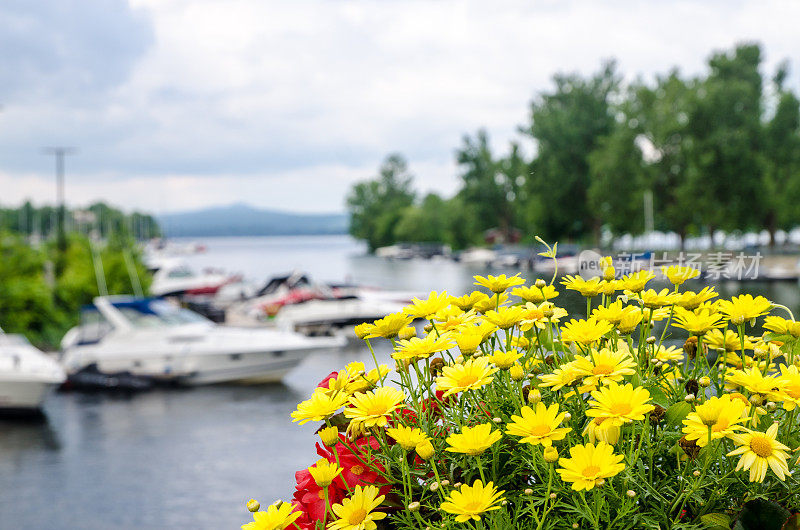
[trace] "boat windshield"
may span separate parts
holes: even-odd
[[[113,304],[133,326],[139,328],[148,328],[181,325],[202,322],[209,322],[206,318],[190,310],[178,307],[163,300],[151,300],[144,302]]]

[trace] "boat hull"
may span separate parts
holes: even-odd
[[[56,385],[57,383],[36,381],[18,381],[0,380],[0,411],[35,410],[40,409],[45,399],[50,392]]]

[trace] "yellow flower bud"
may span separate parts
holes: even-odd
[[[547,286],[547,282],[543,279],[540,278],[535,281],[535,287],[542,289]]]
[[[553,463],[557,461],[559,457],[558,451],[554,446],[550,446],[544,449],[544,457],[545,461],[549,463]]]
[[[339,433],[338,428],[334,426],[330,426],[319,430],[318,433],[323,444],[328,447],[334,447],[339,441]]]
[[[251,499],[246,503],[247,509],[251,512],[257,512],[260,508],[260,504],[257,500],[253,499]]]
[[[414,512],[419,511],[420,507],[421,506],[419,502],[415,501],[411,503],[407,507],[409,511]]]
[[[536,404],[542,401],[542,395],[539,389],[537,388],[533,388],[528,394],[528,402],[535,405]]]
[[[416,330],[414,327],[408,326],[399,331],[398,335],[398,339],[403,340],[408,340],[412,338],[417,336]]]
[[[371,332],[374,327],[374,325],[370,323],[363,323],[358,325],[354,327],[354,332],[357,338],[363,340]]]
[[[521,365],[515,364],[509,369],[509,373],[511,377],[514,381],[522,381],[525,377],[525,373]]]
[[[607,266],[603,271],[603,279],[607,281],[610,281],[614,279],[616,274],[615,269],[613,266]]]
[[[416,451],[420,458],[424,460],[428,460],[432,458],[435,454],[435,450],[432,444],[429,440],[427,440],[417,445]]]
[[[711,382],[711,379],[707,376],[703,376],[697,381],[700,386],[705,388],[710,386]]]

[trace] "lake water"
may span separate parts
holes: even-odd
[[[161,389],[134,395],[62,393],[49,397],[43,418],[36,420],[0,420],[0,529],[110,529],[179,528],[216,529],[237,528],[249,518],[243,503],[253,496],[266,505],[279,498],[288,499],[293,491],[295,471],[315,462],[313,424],[297,427],[289,418],[297,403],[307,397],[320,379],[354,359],[372,363],[368,351],[355,343],[341,351],[311,356],[280,384],[257,386],[223,385],[182,389]],[[364,246],[345,236],[316,237],[206,238],[207,252],[186,257],[194,267],[218,267],[240,272],[256,281],[296,269],[306,271],[318,280],[339,281],[347,280],[379,287],[422,291],[446,289],[455,295],[472,290],[472,275],[488,271],[468,268],[446,260],[390,262],[364,255]],[[717,284],[717,289],[726,297],[743,288],[800,311],[800,291],[796,284]],[[559,303],[578,315],[585,307],[580,298],[562,291]],[[389,351],[384,345],[377,351],[382,360],[389,361]]]

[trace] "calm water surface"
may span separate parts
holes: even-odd
[[[280,384],[257,386],[215,386],[184,389],[162,389],[130,396],[70,393],[53,395],[46,404],[45,417],[34,421],[0,420],[0,529],[126,529],[167,528],[220,529],[237,528],[248,519],[243,503],[252,496],[265,503],[292,496],[295,471],[315,462],[313,424],[297,427],[288,416],[326,374],[355,359],[371,363],[371,356],[359,345],[354,344],[340,351],[311,356]],[[221,238],[203,240],[209,251],[186,258],[195,267],[219,267],[239,272],[256,281],[296,269],[306,271],[319,280],[338,281],[348,280],[380,287],[424,291],[445,289],[457,295],[472,289],[472,275],[486,270],[465,268],[449,261],[411,261],[389,262],[363,255],[364,247],[346,236],[323,237]],[[746,284],[747,291],[760,294],[800,311],[800,291],[796,284]],[[581,299],[564,293],[559,302],[578,315],[585,307]],[[720,284],[716,288],[726,296],[738,292],[739,284]],[[378,352],[383,361],[390,358],[386,347]]]

